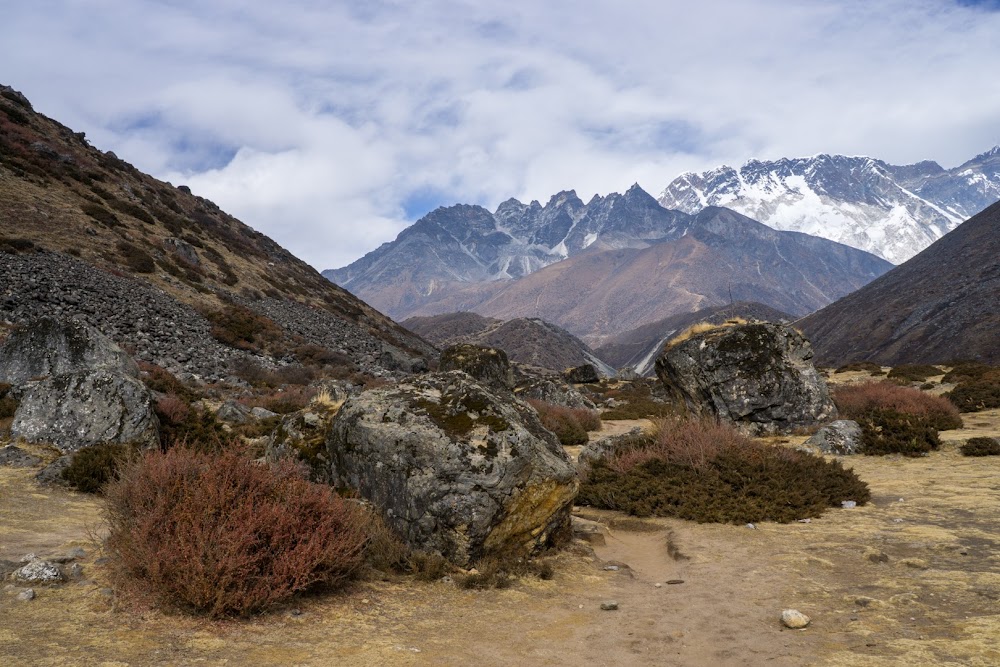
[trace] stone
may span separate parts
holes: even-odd
[[[636,372],[635,368],[631,366],[627,366],[617,370],[616,379],[624,381],[633,381],[640,380],[641,376]]]
[[[795,609],[786,609],[781,612],[781,621],[784,626],[790,629],[801,629],[807,627],[811,621],[809,617]]]
[[[517,395],[522,398],[538,400],[555,405],[572,408],[596,409],[595,404],[574,388],[562,383],[557,383],[548,379],[536,379],[517,389]]]
[[[62,477],[62,472],[71,464],[73,456],[68,454],[58,458],[47,465],[35,475],[36,481],[44,485],[70,486],[68,482]]]
[[[250,410],[250,415],[254,418],[260,420],[268,419],[277,416],[277,413],[271,411],[261,407],[255,407]]]
[[[568,369],[564,373],[565,380],[572,384],[581,384],[596,383],[600,382],[601,378],[595,366],[591,364],[584,364],[580,366]]]
[[[251,409],[234,400],[226,400],[219,408],[216,413],[216,417],[221,421],[231,424],[246,424],[252,420]]]
[[[14,330],[0,347],[0,381],[17,386],[36,378],[103,369],[135,377],[139,375],[138,367],[121,348],[95,328],[81,321],[42,317],[33,320]]]
[[[836,417],[836,409],[824,380],[812,363],[812,347],[802,334],[790,326],[763,322],[724,325],[699,333],[665,348],[656,361],[656,373],[667,389],[684,402],[694,415],[713,417],[732,423],[748,434],[785,433],[818,425]]]
[[[25,583],[43,584],[44,583],[58,583],[64,581],[64,576],[56,564],[40,559],[33,559],[32,561],[14,571],[12,574],[13,579],[20,582]]]
[[[508,392],[490,390],[460,370],[425,375],[391,387],[371,389],[348,399],[334,419],[327,443],[333,485],[354,490],[382,511],[388,523],[411,548],[439,554],[461,568],[487,554],[527,555],[551,543],[556,537],[569,537],[569,513],[578,488],[577,474],[556,438],[542,426],[535,411]]]
[[[619,603],[616,601],[607,601],[600,604],[600,609],[604,611],[610,611],[619,609]]]
[[[643,438],[643,431],[641,427],[634,427],[626,433],[592,439],[580,449],[578,456],[578,465],[583,466],[591,466],[597,461],[606,457],[622,446],[626,446]]]
[[[270,461],[275,461],[285,457],[292,457],[304,463],[310,469],[310,477],[313,481],[327,483],[331,481],[329,458],[326,447],[326,441],[330,431],[332,421],[343,402],[314,402],[304,409],[284,416],[278,426],[270,435],[265,451],[265,458]]]
[[[18,593],[16,597],[18,601],[31,601],[35,599],[36,595],[33,589],[27,588]]]
[[[23,398],[15,414],[11,429],[12,435],[30,442],[44,442],[53,444],[64,452],[75,451],[83,447],[104,442],[135,443],[144,446],[157,445],[159,424],[153,408],[150,393],[143,383],[134,377],[109,370],[102,369],[52,376],[33,386]]]
[[[604,528],[597,522],[573,516],[571,524],[574,538],[582,540],[592,545],[602,546],[606,544],[606,540]]]
[[[852,420],[836,420],[822,427],[803,444],[803,445],[817,447],[823,454],[850,455],[858,453],[862,446],[862,430],[858,423]]]
[[[448,347],[442,352],[439,367],[441,371],[459,370],[465,372],[484,386],[494,390],[511,391],[514,386],[514,377],[511,365],[504,350],[467,344],[461,344]]]
[[[41,463],[40,459],[11,444],[0,448],[0,466],[5,466],[17,468],[32,467]]]
[[[180,239],[171,237],[164,240],[164,245],[165,249],[175,255],[184,262],[193,266],[200,266],[201,262],[197,252],[192,245]]]

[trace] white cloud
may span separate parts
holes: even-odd
[[[321,269],[342,265],[395,236],[407,223],[406,204],[477,202],[492,206],[510,196],[544,201],[557,190],[574,187],[582,198],[624,189],[636,181],[654,194],[680,171],[729,162],[828,152],[872,155],[901,164],[931,158],[952,166],[999,142],[1000,93],[987,69],[1000,59],[1000,14],[941,0],[831,1],[712,0],[700,3],[580,1],[569,6],[516,0],[490,4],[473,0],[326,2],[100,0],[93,2],[39,0],[6,8],[0,36],[5,46],[5,82],[25,92],[41,111],[87,134],[93,143],[165,179],[187,184]]]

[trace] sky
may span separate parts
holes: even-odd
[[[655,196],[679,173],[762,159],[831,153],[869,155],[900,165],[930,158],[950,168],[1000,143],[1000,0],[575,0],[360,0],[349,2],[313,0],[36,0],[5,3],[0,24],[0,82],[23,92],[38,109],[142,170],[212,200],[320,270],[343,266],[395,237],[405,227],[440,204],[477,203],[492,209],[509,197],[545,202],[559,190],[574,189],[584,201],[638,184]]]

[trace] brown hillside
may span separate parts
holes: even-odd
[[[834,365],[857,360],[870,360],[885,364],[942,362],[958,358],[972,358],[994,363],[1000,362],[1000,235],[1000,202],[966,221],[916,256],[868,285],[802,320],[799,324],[812,341],[819,361]]]

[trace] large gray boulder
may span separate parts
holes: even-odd
[[[442,352],[439,367],[441,371],[461,370],[471,376],[481,384],[491,389],[506,391],[513,389],[514,383],[513,371],[506,353],[502,350],[468,344],[459,344],[447,348]]]
[[[716,327],[693,335],[685,340],[666,347],[656,361],[656,374],[669,390],[684,400],[689,409],[697,415],[713,416],[735,424],[751,434],[788,432],[798,428],[809,427],[834,419],[837,413],[824,380],[812,364],[813,352],[811,346],[802,334],[789,326],[763,322]]]
[[[30,386],[20,403],[11,426],[11,435],[32,442],[44,442],[54,444],[63,452],[74,451],[83,447],[103,442],[137,443],[146,447],[158,443],[158,421],[154,412],[149,391],[142,382],[132,376],[101,369],[51,376]]]
[[[487,554],[528,555],[568,529],[570,508],[578,490],[577,473],[555,437],[541,426],[536,413],[507,392],[489,390],[463,372],[434,373],[394,387],[371,389],[348,399],[334,419],[327,443],[333,484],[355,490],[383,511],[392,528],[413,548],[438,553],[462,567]]]
[[[100,369],[110,370],[135,377],[140,373],[134,361],[112,341],[95,328],[76,320],[62,320],[46,317],[34,320],[14,330],[0,348],[0,382],[18,386],[35,378]]]
[[[862,429],[856,421],[848,420],[836,420],[821,428],[803,444],[807,446],[815,446],[821,453],[840,455],[850,455],[858,453],[862,447]]]
[[[537,400],[552,404],[570,408],[596,409],[596,405],[575,388],[560,382],[555,382],[549,379],[538,379],[518,388],[517,394],[520,398]]]

